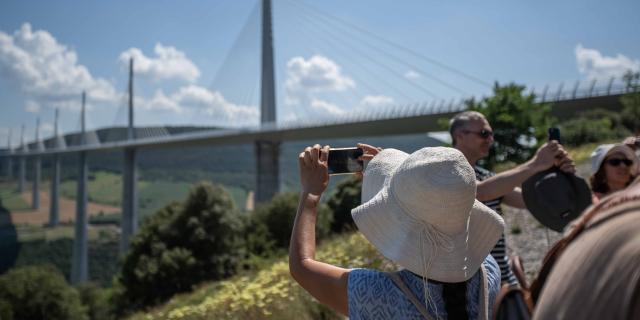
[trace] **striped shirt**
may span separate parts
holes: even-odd
[[[492,249],[491,254],[497,262],[501,271],[501,280],[503,284],[507,283],[510,285],[517,285],[518,281],[509,266],[509,258],[506,251],[506,242],[504,232],[496,244],[496,246]],[[495,175],[496,174],[476,165],[474,169],[476,176],[476,180],[481,181],[485,180]],[[499,215],[503,214],[501,207],[502,197],[496,199],[482,202],[488,207],[496,211]]]

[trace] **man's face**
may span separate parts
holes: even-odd
[[[478,160],[488,156],[490,148],[494,140],[493,137],[493,131],[486,119],[475,119],[470,121],[458,131],[456,142],[456,147],[460,150],[469,158]]]

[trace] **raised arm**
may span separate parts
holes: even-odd
[[[572,160],[568,155],[566,151],[555,141],[551,141],[540,147],[532,159],[521,165],[498,174],[486,180],[477,182],[477,199],[481,201],[488,201],[508,195],[510,195],[511,201],[506,201],[513,203],[522,203],[522,199],[513,199],[521,196],[518,192],[512,193],[516,187],[520,186],[526,179],[538,172],[548,169],[554,165],[556,165],[566,172],[575,173],[575,168]]]
[[[292,232],[289,253],[289,266],[292,277],[307,291],[321,303],[344,315],[348,315],[348,303],[347,290],[349,269],[342,268],[315,260],[315,250],[316,246],[315,231],[318,207],[322,193],[326,188],[328,183],[327,162],[329,147],[321,148],[318,144],[313,147],[308,147],[299,156],[300,177],[302,186],[299,204]]]

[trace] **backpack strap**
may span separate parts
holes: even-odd
[[[388,272],[387,275],[392,279],[394,283],[404,294],[414,305],[423,316],[426,319],[430,320],[433,318],[429,314],[424,304],[420,302],[412,291],[408,288],[404,282],[400,277],[397,272]]]
[[[488,284],[487,273],[483,263],[480,267],[480,287],[478,309],[478,315],[477,319],[484,320],[488,320],[488,313],[489,309],[488,304],[489,299],[488,290]],[[397,272],[385,272],[391,278],[394,283],[414,305],[423,316],[426,319],[430,320],[433,318],[429,314],[424,304],[420,302],[415,295],[406,285]]]
[[[481,264],[480,269],[480,281],[479,304],[478,315],[477,319],[488,320],[488,314],[489,310],[488,303],[489,299],[488,290],[488,284],[487,273],[484,264]]]

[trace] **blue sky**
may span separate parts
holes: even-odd
[[[273,6],[278,118],[281,122],[343,116],[356,112],[370,112],[391,106],[456,99],[489,93],[488,87],[374,38],[380,37],[488,83],[513,81],[538,89],[549,83],[553,87],[563,82],[571,88],[576,80],[608,79],[630,69],[640,70],[640,1],[364,1],[309,1],[275,0]],[[61,130],[66,133],[79,130],[80,91],[88,90],[88,129],[126,124],[125,114],[127,77],[126,62],[130,56],[136,60],[136,125],[209,125],[242,126],[257,124],[259,116],[259,16],[255,0],[187,1],[0,1],[0,146],[4,147],[10,129],[14,146],[19,142],[20,125],[25,124],[27,140],[34,138],[36,117],[40,117],[42,136],[52,135],[54,108],[61,108]],[[353,26],[367,31],[365,35]]]

